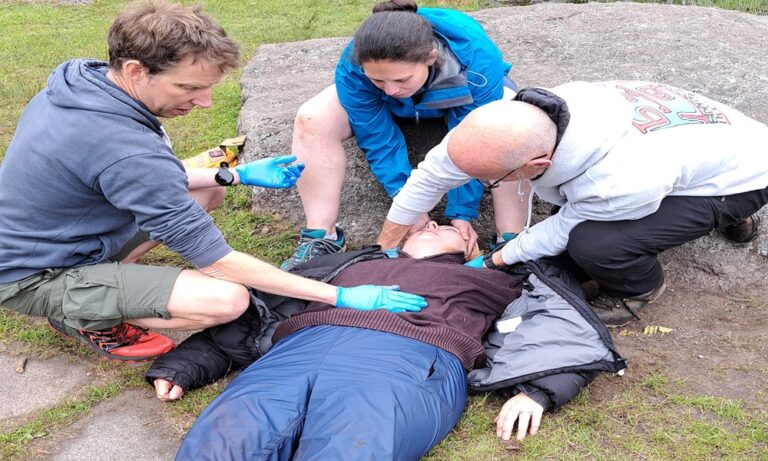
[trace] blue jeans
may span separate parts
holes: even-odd
[[[178,460],[418,460],[445,437],[458,421],[466,401],[466,374],[458,358],[443,349],[415,340],[379,331],[339,326],[319,326],[302,329],[279,342],[262,358],[243,371],[204,411],[187,435],[177,455]]]

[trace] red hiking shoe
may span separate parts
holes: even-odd
[[[102,357],[114,360],[127,361],[145,361],[153,359],[173,349],[175,345],[171,339],[153,332],[149,332],[147,329],[126,323],[121,323],[114,327],[101,330],[89,330],[73,328],[60,321],[48,317],[48,323],[54,330],[63,335],[74,339],[87,346]]]

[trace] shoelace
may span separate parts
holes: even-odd
[[[135,326],[122,323],[119,325],[107,330],[94,331],[90,330],[83,330],[83,333],[87,335],[91,340],[103,350],[107,352],[116,348],[134,343],[141,336],[145,335],[148,330]]]
[[[330,240],[324,239],[308,239],[302,238],[300,241],[300,247],[293,260],[297,262],[304,262],[308,254],[310,258],[321,254],[334,253],[339,251],[341,246]]]

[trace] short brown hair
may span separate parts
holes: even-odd
[[[119,71],[124,61],[134,59],[140,61],[148,70],[150,74],[161,74],[173,67],[188,56],[204,59],[217,66],[223,72],[237,68],[239,64],[239,45],[228,37],[224,29],[203,12],[200,5],[188,7],[159,0],[141,0],[133,3],[120,12],[110,28],[108,38],[110,68]]]

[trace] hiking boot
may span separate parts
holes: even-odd
[[[755,213],[753,215],[743,219],[735,224],[727,227],[722,231],[726,238],[735,243],[747,243],[753,241],[758,237],[759,233],[760,218]]]
[[[660,286],[648,293],[631,298],[617,298],[601,293],[595,298],[590,301],[591,306],[593,310],[606,326],[610,328],[622,327],[634,319],[640,319],[639,312],[649,304],[654,301],[664,292],[666,286],[663,281]]]
[[[75,339],[85,345],[104,358],[123,361],[145,361],[153,359],[173,349],[174,345],[172,340],[164,336],[151,332],[144,328],[125,323],[121,323],[114,327],[101,330],[89,330],[73,328],[58,320],[48,317],[48,323],[53,329],[64,336]]]
[[[279,267],[284,270],[289,270],[299,264],[322,255],[336,253],[345,251],[346,247],[345,237],[341,228],[336,227],[337,239],[331,240],[324,238],[327,232],[322,229],[311,229],[303,228],[301,229],[297,247],[292,257],[282,263]]]
[[[502,241],[499,241],[497,234],[493,235],[489,244],[489,251],[495,251],[498,247],[502,246],[515,238],[520,234],[511,232],[506,232],[501,234]]]

